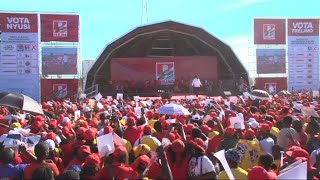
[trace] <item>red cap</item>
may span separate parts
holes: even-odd
[[[94,167],[92,168],[96,167],[99,167],[100,165],[100,158],[95,154],[90,154],[90,155],[86,157],[84,164],[85,166],[90,167]]]
[[[86,130],[83,136],[84,140],[89,141],[93,141],[96,135],[96,131],[94,130],[92,129],[94,128],[89,128],[91,129]]]
[[[252,129],[248,129],[244,132],[246,133],[244,134],[246,138],[255,138],[255,133]]]
[[[302,149],[295,149],[294,151],[293,149],[291,156],[292,158],[303,157],[309,159],[310,155],[309,154],[306,150]]]
[[[269,133],[271,129],[269,125],[265,123],[261,124],[259,128],[260,130],[261,131],[265,133]]]
[[[105,126],[104,130],[104,134],[108,134],[113,132],[113,128],[110,126]]]
[[[172,151],[176,153],[180,153],[184,152],[185,148],[185,144],[179,139],[177,139],[173,141],[171,145]]]
[[[80,126],[86,128],[90,127],[89,126],[87,121],[82,121],[81,123],[80,121]]]
[[[135,170],[136,170],[139,165],[142,165],[143,168],[145,168],[150,164],[151,160],[147,155],[142,155],[138,157],[134,162],[134,163],[131,164],[131,168]]]
[[[81,136],[82,138],[87,129],[83,127],[79,127],[76,132],[76,136]]]
[[[128,154],[128,153],[125,147],[121,146],[117,146],[115,149],[114,153],[112,154],[117,158],[119,158],[121,154],[125,153]]]
[[[56,142],[57,141],[56,136],[56,134],[52,132],[50,132],[46,134],[44,139],[46,139],[44,140],[50,139]]]
[[[270,179],[268,173],[263,167],[259,166],[255,166],[249,170],[248,173],[247,178],[248,176],[248,180],[264,179],[268,180],[266,179]]]
[[[143,133],[146,134],[151,134],[152,132],[152,127],[149,125],[145,125],[143,129]]]
[[[216,112],[211,112],[210,115],[212,117],[217,117],[218,116]]]
[[[186,134],[191,134],[192,130],[195,126],[192,124],[188,124],[184,127],[186,128],[184,129]]]
[[[165,120],[161,123],[162,127],[166,128],[166,127],[170,126],[170,123],[166,120]]]
[[[204,153],[205,151],[205,143],[202,139],[198,138],[194,138],[196,139],[190,141],[195,147],[203,151]]]
[[[207,134],[213,130],[208,126],[209,125],[204,124],[200,127],[200,128],[203,133],[207,135],[209,135]]]
[[[34,121],[44,121],[44,117],[40,115],[38,115],[34,117]]]
[[[127,125],[131,125],[132,126],[136,124],[136,121],[134,117],[130,116],[131,117],[128,117],[127,121]]]
[[[49,126],[54,129],[56,129],[58,126],[57,120],[53,119],[52,118],[49,122]]]
[[[82,145],[79,150],[81,152],[82,152],[86,153],[91,154],[91,151],[90,146],[86,145]]]
[[[235,129],[231,127],[227,127],[225,131],[225,136],[226,134],[229,138],[230,137],[235,135]]]

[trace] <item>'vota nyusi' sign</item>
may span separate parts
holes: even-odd
[[[38,27],[37,14],[28,14],[10,13],[1,13],[0,16],[0,30],[3,32],[20,32],[18,33],[24,32],[29,33],[34,32],[34,33],[38,32]]]

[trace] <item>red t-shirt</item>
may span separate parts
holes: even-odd
[[[65,170],[69,170],[72,166],[76,165],[83,166],[84,162],[85,161],[81,161],[76,158],[75,158],[71,161],[70,162],[66,168],[65,169]]]
[[[132,146],[133,146],[136,140],[142,137],[142,136],[143,127],[141,126],[128,126],[126,130],[124,132],[123,137],[130,142]]]
[[[175,163],[173,163],[170,155],[166,152],[168,160],[168,163],[170,167],[173,177],[173,179],[187,179],[188,169],[189,162],[190,158],[186,157],[177,160],[178,156],[174,156],[176,157],[176,160]]]
[[[131,167],[127,167],[123,164],[115,163],[113,165],[113,171],[112,171],[114,179],[120,179],[118,180],[127,179],[138,179],[138,173],[134,171]],[[105,169],[109,167],[105,167],[100,170],[96,176],[96,179],[110,179],[112,178],[110,174],[109,176],[108,170],[107,169]]]
[[[32,179],[32,175],[35,170],[41,167],[47,166],[52,168],[53,170],[53,172],[56,177],[59,176],[60,173],[57,167],[54,163],[50,163],[44,162],[46,163],[40,163],[34,162],[30,164],[25,167],[24,172],[24,179]]]

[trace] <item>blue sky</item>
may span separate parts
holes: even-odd
[[[226,42],[232,47],[244,64],[248,63],[253,37],[253,17],[314,17],[319,16],[319,12],[318,8],[320,4],[320,0],[306,0],[302,1],[290,0],[148,0],[148,12],[147,14],[148,24],[169,20],[173,20],[200,27],[206,30],[210,33]],[[137,27],[146,23],[142,20],[143,4],[143,0],[45,0],[0,0],[0,9],[4,11],[24,11],[47,12],[75,12],[80,14],[81,32],[80,36],[81,42],[81,60],[95,60],[104,48],[108,44]]]

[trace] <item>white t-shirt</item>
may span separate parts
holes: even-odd
[[[210,172],[215,172],[215,168],[213,164],[208,157],[204,155],[205,156],[197,157],[199,158],[192,157],[189,162],[188,170],[188,174],[191,176],[200,176]],[[201,167],[202,167],[202,171],[201,172]],[[202,163],[202,166],[201,165]]]
[[[269,137],[267,138],[266,138],[260,141],[260,144],[264,152],[267,153],[272,154],[272,146],[275,144],[273,139]]]
[[[192,85],[194,87],[201,87],[202,84],[201,83],[200,79],[196,78],[194,80],[193,78]]]
[[[299,142],[300,138],[300,137],[298,133],[292,128],[285,128],[281,129],[278,135],[277,144],[283,147],[285,152],[286,151],[287,151],[289,147],[288,148],[290,140],[287,136],[287,133],[290,133],[292,136],[294,140],[298,140]]]

